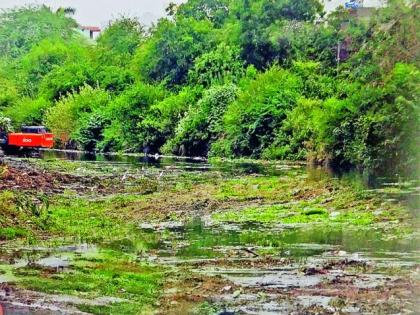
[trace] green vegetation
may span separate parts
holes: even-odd
[[[283,176],[259,175],[261,176],[239,175],[226,177],[215,171],[201,174],[185,171],[180,174],[176,172],[166,177],[159,169],[150,171],[148,176],[129,174],[126,168],[107,167],[95,168],[95,164],[76,161],[71,162],[34,160],[32,166],[61,174],[72,176],[82,176],[90,179],[82,184],[87,186],[78,192],[66,189],[63,194],[52,196],[40,194],[29,194],[5,191],[0,194],[1,225],[0,236],[3,240],[21,237],[33,238],[46,233],[65,238],[72,238],[91,243],[102,243],[108,240],[129,239],[138,233],[138,225],[144,222],[180,221],[188,222],[197,215],[204,212],[217,222],[228,222],[276,224],[315,223],[320,222],[338,225],[372,226],[377,223],[391,224],[399,221],[401,226],[405,226],[410,216],[404,204],[384,201],[381,193],[399,193],[404,191],[396,187],[378,192],[366,191],[360,180],[342,179],[333,179],[329,177],[308,176],[301,168],[286,170]],[[118,185],[123,175],[128,177],[126,185]],[[145,244],[136,244],[138,251],[143,248]],[[92,194],[92,188],[100,195]],[[114,176],[106,176],[111,171]]]
[[[140,314],[182,312],[191,306],[199,314],[211,314],[224,310],[213,298],[222,294],[250,293],[218,276],[211,278],[195,271],[206,266],[221,270],[230,266],[235,268],[274,267],[279,263],[323,253],[333,256],[336,249],[351,253],[371,250],[380,256],[394,252],[414,254],[415,207],[398,199],[405,193],[414,194],[416,182],[398,184],[369,192],[359,181],[346,177],[339,179],[289,163],[262,162],[254,160],[307,160],[388,175],[415,175],[419,164],[418,140],[420,109],[418,42],[420,17],[416,0],[392,0],[365,19],[341,7],[327,16],[319,0],[190,0],[181,5],[169,4],[166,16],[148,30],[135,18],[120,17],[109,24],[95,42],[80,34],[71,8],[55,10],[45,6],[29,6],[0,11],[0,132],[18,130],[22,124],[45,124],[56,135],[56,147],[101,152],[154,153],[210,157],[215,167],[197,165],[159,161],[161,167],[131,166],[115,155],[116,164],[55,160],[10,161],[0,169],[0,241],[5,244],[1,255],[0,273],[13,289],[17,301],[37,301],[17,294],[46,293],[45,300],[61,294],[72,309],[94,314]],[[361,301],[383,300],[383,294],[377,297],[368,290],[353,290],[354,279],[333,285],[347,284],[350,296]],[[277,302],[296,300],[296,285],[290,298],[284,289]],[[174,264],[177,259],[197,261],[187,267],[188,263]],[[394,281],[375,284],[391,288]],[[401,302],[388,291],[389,300]],[[58,267],[44,262],[59,260]],[[312,271],[299,270],[299,277]],[[362,298],[353,292],[366,292]]]
[[[287,224],[300,223],[312,223],[316,222],[337,223],[346,223],[358,225],[368,225],[374,223],[374,216],[370,213],[365,213],[350,212],[339,213],[335,216],[331,216],[325,208],[313,208],[309,207],[299,208],[303,205],[294,205],[290,207],[282,206],[259,207],[255,208],[250,208],[240,211],[225,212],[225,213],[215,215],[214,219],[218,221],[235,222],[248,222],[271,223],[283,223]]]
[[[162,268],[150,266],[137,262],[130,257],[117,252],[109,251],[102,251],[94,255],[85,254],[78,258],[73,259],[71,271],[62,273],[49,272],[42,268],[36,269],[27,267],[15,269],[14,274],[17,278],[18,287],[45,293],[69,295],[79,297],[88,302],[98,298],[112,297],[109,302],[104,305],[86,304],[77,300],[73,302],[80,310],[95,314],[145,314],[152,311],[161,291],[163,272]]]
[[[219,304],[213,305],[208,298],[209,294],[219,294],[227,284],[219,277],[206,278],[204,274],[196,274],[187,267],[189,260],[197,269],[197,261],[209,259],[209,266],[217,261],[228,266],[233,263],[228,256],[242,259],[237,266],[243,269],[249,257],[259,258],[253,263],[274,264],[279,259],[284,262],[305,260],[306,257],[323,252],[326,245],[330,254],[331,245],[345,251],[378,250],[399,251],[412,250],[410,237],[415,237],[413,225],[414,215],[405,203],[394,200],[385,200],[383,192],[369,191],[356,178],[339,179],[291,164],[253,162],[253,166],[269,169],[283,167],[280,175],[248,174],[235,169],[244,165],[231,163],[233,173],[216,168],[201,172],[182,168],[166,169],[146,166],[141,172],[124,163],[98,163],[52,159],[19,161],[41,177],[44,171],[55,174],[59,185],[43,192],[30,189],[24,192],[1,191],[0,196],[0,241],[5,242],[0,265],[0,275],[18,292],[40,296],[45,303],[52,299],[52,304],[65,309],[69,307],[93,314],[149,314],[157,311],[176,310],[181,307],[191,310],[192,314],[210,314],[222,309]],[[413,187],[407,182],[384,190],[384,194],[397,194]],[[178,260],[183,263],[175,266],[170,262]]]
[[[264,200],[261,205],[235,209],[230,209],[218,212],[212,215],[213,220],[220,222],[234,222],[243,223],[250,222],[276,224],[317,223],[343,225],[369,225],[381,222],[389,222],[404,218],[405,207],[383,203],[374,193],[368,193],[364,189],[348,183],[343,180],[332,181],[328,179],[312,180],[295,174],[292,181],[288,177],[281,178],[275,177],[243,178],[227,181],[220,184],[216,193],[216,198],[227,201],[232,200],[244,202],[258,200],[260,204]],[[374,215],[378,210],[381,215]]]
[[[39,233],[46,230],[49,223],[48,203],[44,197],[40,195],[40,203],[36,203],[30,196],[26,196],[23,194],[14,193],[9,191],[2,191],[0,194],[0,240],[12,240],[18,238],[27,238],[30,240],[34,235],[35,230]]]
[[[385,7],[372,12],[371,18],[360,18],[342,7],[327,16],[318,0],[293,1],[289,0],[234,0],[189,0],[186,4],[168,6],[168,15],[147,31],[136,19],[123,17],[111,22],[95,43],[87,39],[77,32],[71,9],[54,11],[44,6],[30,6],[3,11],[0,16],[0,115],[12,118],[14,125],[45,123],[57,136],[57,146],[95,151],[119,151],[219,157],[223,158],[304,159],[335,164],[344,167],[354,166],[372,171],[391,174],[406,172],[411,175],[418,165],[417,137],[419,122],[419,78],[418,41],[419,27],[418,8],[415,1],[391,0]],[[340,60],[337,60],[337,42],[341,46]]]

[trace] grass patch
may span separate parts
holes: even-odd
[[[370,212],[364,212],[355,210],[351,210],[331,216],[327,209],[315,205],[309,206],[307,202],[302,202],[294,205],[279,205],[247,208],[243,210],[233,210],[215,214],[211,217],[216,221],[221,222],[227,222],[244,223],[248,222],[267,223],[275,224],[276,223],[291,224],[306,223],[325,222],[338,223],[347,223],[357,225],[368,225],[375,222],[375,216]]]
[[[77,307],[80,311],[85,312],[90,314],[101,315],[113,315],[118,314],[131,315],[135,315],[144,314],[144,315],[153,313],[153,307],[148,305],[141,304],[135,303],[116,303],[109,305],[105,306],[85,305],[78,305]]]
[[[213,215],[213,219],[220,222],[230,222],[243,223],[247,222],[268,223],[303,223],[316,222],[329,219],[329,215],[326,209],[320,208],[310,208],[306,207],[302,209],[297,205],[289,206],[291,205],[273,205],[275,206],[257,207],[253,207],[238,211],[231,211],[220,213]]]
[[[17,227],[8,227],[6,228],[0,228],[0,240],[4,241],[7,240],[15,240],[13,239],[28,237],[31,233],[25,229]]]
[[[274,177],[244,177],[225,181],[217,184],[216,189],[215,198],[219,200],[233,200],[231,199],[239,200],[262,199],[262,198],[270,200],[286,200],[290,195],[294,180],[290,180],[290,178]]]
[[[163,269],[131,261],[131,259],[121,253],[110,251],[103,254],[100,259],[93,259],[87,262],[87,260],[75,261],[74,265],[70,272],[60,273],[30,272],[25,272],[19,269],[15,271],[15,275],[19,277],[18,286],[22,288],[52,294],[62,294],[78,296],[85,299],[93,299],[103,297],[111,297],[121,299],[121,303],[117,302],[102,306],[82,305],[76,307],[83,311],[88,311],[95,314],[138,314],[146,311],[150,311],[157,301],[160,296],[162,288],[163,273]]]
[[[50,209],[50,213],[52,224],[49,231],[62,235],[71,236],[76,236],[83,240],[92,241],[101,241],[105,239],[111,239],[129,234],[131,227],[128,223],[119,221],[117,217],[113,217],[109,212],[111,206],[105,202],[91,202],[81,198],[58,198],[60,199],[52,204]]]

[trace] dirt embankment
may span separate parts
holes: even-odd
[[[75,180],[72,176],[44,171],[33,168],[24,163],[13,161],[4,161],[0,166],[0,190],[16,190],[23,191],[34,190],[48,193],[52,193],[61,191],[64,185],[68,185]]]
[[[157,190],[155,178],[138,179],[139,178],[116,173],[88,175],[84,174],[75,174],[69,173],[65,170],[55,170],[42,167],[31,161],[12,159],[7,159],[0,163],[0,190],[10,190],[22,192],[37,192],[49,195],[62,193],[66,190],[72,191],[82,195],[96,195],[106,196],[112,194],[125,192],[140,193],[149,193]]]

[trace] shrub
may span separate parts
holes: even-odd
[[[224,117],[224,122],[225,138],[231,142],[231,152],[236,156],[244,156],[261,157],[262,152],[271,145],[274,140],[276,131],[280,128],[288,110],[292,109],[295,105],[300,95],[302,84],[299,78],[289,71],[274,66],[266,72],[259,74],[256,78],[245,83],[238,97],[237,101],[232,103],[228,108]]]
[[[104,138],[103,132],[105,127],[108,123],[108,121],[100,111],[101,110],[96,110],[95,112],[89,115],[84,115],[80,117],[79,121],[79,125],[77,129],[73,134],[73,138],[80,145],[82,149],[86,151],[91,152],[95,151],[98,147],[98,145]]]
[[[152,153],[158,152],[164,143],[175,136],[175,129],[179,122],[185,114],[191,104],[195,104],[201,93],[201,88],[196,88],[187,87],[177,94],[172,95],[157,103],[151,106],[144,119],[139,125],[140,131],[140,137],[147,152]]]
[[[3,116],[0,112],[0,130],[5,132],[9,132],[13,130],[13,127],[10,118]]]
[[[105,90],[109,91],[109,92],[118,94],[122,92],[126,89],[133,85],[135,80],[133,75],[130,71],[120,67],[114,66],[101,66],[96,72],[94,76],[96,82],[99,82],[99,86]]]
[[[70,40],[74,35],[77,25],[76,21],[70,18],[63,12],[52,12],[49,7],[43,5],[39,6],[26,6],[0,12],[0,55],[15,58],[20,57],[26,53],[33,47],[45,39],[58,38],[66,40]]]
[[[190,70],[189,75],[189,79],[192,84],[197,84],[206,87],[217,84],[222,84],[236,82],[241,78],[244,72],[244,62],[240,60],[239,56],[240,52],[239,48],[233,48],[222,43],[213,51],[205,53],[196,59],[194,65],[193,69]]]
[[[153,35],[141,45],[137,51],[133,64],[135,72],[139,73],[140,78],[150,82],[155,82],[164,80],[170,86],[182,84],[187,81],[188,72],[192,67],[196,58],[213,46],[213,41],[211,36],[212,24],[208,21],[199,21],[189,18],[178,19],[174,22],[167,20],[161,20],[153,31]]]
[[[22,125],[38,125],[42,124],[46,110],[51,106],[50,102],[42,98],[32,99],[28,97],[24,97],[18,101],[13,105],[5,108],[4,112],[7,117],[11,118],[13,125],[18,128]]]
[[[43,41],[33,48],[22,60],[22,69],[27,82],[27,94],[34,96],[38,91],[39,85],[45,76],[52,71],[57,68],[61,70],[61,67],[66,64],[83,63],[83,60],[86,59],[84,48],[80,43],[69,41],[71,42],[65,42],[61,40],[48,39]],[[63,77],[64,71],[60,71],[59,79],[66,79]]]
[[[235,100],[237,93],[237,89],[235,85],[229,84],[230,85],[216,86],[211,88],[205,92],[202,99],[198,101],[196,105],[191,106],[186,114],[179,123],[176,129],[175,137],[168,142],[165,146],[165,150],[181,155],[198,156],[202,156],[207,155],[211,145],[217,138],[218,135],[222,133],[223,129],[222,118],[228,105]]]
[[[10,81],[0,77],[0,109],[11,105],[18,99],[18,93],[17,89],[14,84]]]
[[[81,121],[86,121],[88,116],[98,110],[104,110],[110,99],[108,93],[98,88],[95,89],[89,86],[86,86],[77,93],[70,94],[56,103],[56,105],[48,110],[46,116],[46,123],[61,143],[65,145],[69,144],[70,140],[76,140],[76,134],[80,132]]]
[[[90,66],[82,61],[75,63],[68,63],[56,68],[47,74],[43,80],[40,87],[40,94],[44,97],[50,100],[58,100],[62,97],[65,97],[67,94],[77,92],[86,85],[95,86],[92,76],[93,71]]]
[[[370,87],[374,91],[373,96],[368,97],[363,93],[351,95],[353,102],[358,101],[363,104],[367,99],[369,103],[359,109],[360,115],[352,119],[347,117],[341,128],[335,130],[336,137],[342,137],[354,131],[354,135],[346,144],[345,158],[354,164],[385,174],[415,174],[419,166],[417,162],[419,155],[418,144],[420,108],[419,80],[420,74],[416,66],[397,63],[392,72],[385,77],[383,87]]]
[[[102,149],[120,149],[136,152],[143,150],[145,146],[141,137],[141,123],[146,117],[147,112],[152,105],[164,99],[166,95],[166,91],[161,87],[142,83],[138,83],[122,93],[121,95],[114,99],[107,110],[106,114],[111,123],[104,131],[104,138],[100,145]]]

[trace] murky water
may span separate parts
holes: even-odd
[[[98,244],[75,244],[68,240],[59,245],[45,247],[4,245],[0,247],[1,263],[16,268],[31,268],[54,269],[58,272],[70,271],[75,260],[90,255],[100,255],[101,251],[111,250],[122,253],[137,255],[139,260],[172,267],[187,266],[195,272],[223,278],[239,289],[235,291],[229,288],[213,297],[214,302],[229,311],[240,314],[268,314],[291,313],[300,307],[318,307],[333,312],[332,302],[334,295],[323,285],[341,281],[356,290],[365,290],[369,288],[382,287],[398,281],[398,276],[389,275],[389,269],[394,268],[400,271],[416,269],[419,263],[419,235],[415,234],[408,238],[383,238],[384,230],[380,227],[353,227],[318,223],[313,225],[279,225],[219,223],[214,222],[208,217],[191,218],[189,223],[172,221],[156,223],[146,222],[139,225],[138,231],[129,238],[105,241]],[[256,163],[221,163],[213,165],[198,159],[182,159],[132,156],[94,156],[77,153],[53,152],[42,152],[43,160],[59,159],[87,162],[92,170],[100,172],[118,171],[121,175],[141,170],[157,174],[169,169],[174,181],[182,180],[179,174],[190,173],[211,177],[215,173],[227,177],[246,174],[254,174],[276,176],[308,176],[313,179],[340,176],[364,186],[366,190],[373,190],[383,193],[383,199],[404,200],[414,214],[418,215],[419,190],[415,182],[393,182],[388,179],[369,179],[357,174],[337,174],[296,164],[278,163],[264,165]],[[3,304],[7,314],[56,314],[59,310],[46,307],[40,312],[39,308],[13,304],[9,301]],[[368,312],[359,307],[345,306],[345,313],[362,314]],[[286,292],[296,292],[294,302],[279,299]],[[10,282],[10,271],[0,276],[0,282]],[[347,270],[351,267],[364,269],[357,276]]]

